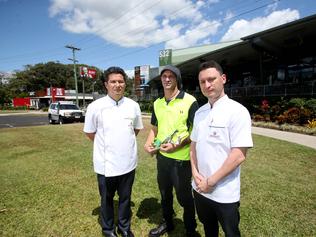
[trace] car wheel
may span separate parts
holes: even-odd
[[[59,120],[59,124],[64,124],[64,122],[63,118],[60,117]]]
[[[48,117],[49,121],[49,124],[54,124],[54,121],[51,117],[51,116]]]

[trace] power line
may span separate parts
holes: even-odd
[[[137,53],[141,51],[145,50],[161,43],[165,43],[172,40],[182,37],[183,36],[178,36],[180,37],[164,40],[142,49],[137,49],[132,52],[125,53],[117,56],[112,57],[107,60],[106,61],[114,59],[118,59],[134,53]],[[279,1],[280,0],[275,0],[256,8],[252,9],[229,18],[226,18],[226,20],[230,20],[257,10],[265,7],[271,4]],[[147,24],[132,30],[122,35],[122,37],[118,38],[118,40],[124,37],[128,34],[136,34],[140,33],[145,29],[151,25]],[[16,58],[12,61],[14,62],[21,61],[21,57],[29,54],[20,54],[22,55],[13,56],[0,59],[0,61],[11,61],[8,59],[12,58]],[[174,11],[170,14],[174,14],[178,13],[178,14],[184,10],[191,5],[189,5],[185,7]],[[60,55],[63,53],[56,53],[56,50],[61,50],[61,48],[55,48],[48,51],[54,51],[54,54],[45,54],[48,55]],[[161,1],[161,0],[157,2],[136,15],[132,15],[134,17],[143,12],[151,8],[159,2]],[[117,20],[113,20],[111,24],[113,23],[124,16],[127,12],[115,19]],[[141,1],[141,2],[131,9],[131,10],[142,4],[142,3],[146,1]],[[42,54],[37,57],[42,57],[43,55],[43,51],[39,51],[41,52],[34,52],[36,53],[40,53]],[[91,47],[85,48],[85,52],[89,51],[93,46]],[[114,46],[112,47],[107,47],[107,51],[104,52],[106,52],[110,51]],[[241,4],[239,4],[235,6],[240,6],[237,8],[240,8]],[[96,62],[103,61],[105,61],[102,59]],[[263,0],[258,0],[254,2],[258,2]],[[109,42],[105,44],[107,45],[111,44]],[[210,25],[209,25],[204,28],[210,27]],[[221,9],[225,9],[227,8],[223,8]],[[250,4],[246,4],[249,5],[250,7]],[[246,2],[241,2],[244,3]]]
[[[150,24],[146,24],[141,26],[137,28],[127,32],[121,35],[121,37],[115,39],[118,41],[121,39],[127,38],[126,37],[126,35],[134,34],[133,35],[140,33],[144,30],[151,27],[154,23]],[[188,6],[178,9],[170,13],[170,15],[177,15],[181,12],[187,8],[191,6],[192,5],[188,5]],[[100,44],[92,46],[85,48],[85,51],[90,49],[98,47]],[[111,42],[106,42],[106,43],[101,46],[104,47],[111,44]],[[110,47],[108,50],[104,51],[104,53],[112,51]],[[157,43],[154,43],[154,45],[161,43],[162,43],[165,41],[161,41]],[[241,4],[240,4],[236,6],[240,6],[236,9],[240,8]],[[230,18],[226,18],[226,20],[232,19],[232,17]],[[256,2],[263,1],[261,0],[256,0]],[[166,40],[165,42],[172,40],[171,38],[170,40]],[[216,11],[221,11],[221,9],[219,10]],[[222,9],[226,9],[224,8],[223,8]],[[179,38],[182,36],[178,37]],[[243,3],[245,3],[244,1]],[[137,49],[136,51],[138,51]]]
[[[138,49],[134,51],[127,53],[122,54],[114,57],[109,58],[105,61],[116,60],[120,58],[124,57],[128,55],[132,55],[132,54],[140,52],[152,47],[153,47],[158,44],[165,43],[167,42],[181,37],[180,35],[180,37],[168,39],[164,41],[160,41],[160,42],[147,47],[146,48]],[[268,3],[255,8],[231,17],[227,18],[226,19],[226,20],[230,20],[241,16],[258,10],[268,6],[272,3],[274,3],[281,0],[274,0]],[[212,25],[211,23],[211,25],[206,25],[208,26],[202,28],[200,29],[208,28]],[[100,62],[102,61],[100,60],[100,61],[96,61],[95,63]],[[105,60],[101,60],[103,61]]]
[[[146,0],[142,1],[138,4],[132,8],[127,10],[127,11],[120,15],[116,18],[111,21],[111,22],[106,25],[103,26],[105,27],[109,27],[107,26],[111,25],[127,14],[134,9],[138,7],[143,4],[143,3],[147,1]],[[75,43],[77,43],[78,44],[84,42],[91,41],[89,40],[95,38],[95,36],[92,36],[90,35],[86,37],[87,38],[82,39]],[[104,31],[103,27],[99,29],[94,32],[96,35],[96,33]],[[157,1],[159,2],[162,0]]]

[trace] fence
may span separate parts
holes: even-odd
[[[308,82],[301,84],[293,83],[289,84],[275,85],[266,85],[246,87],[242,87],[226,88],[225,91],[230,97],[256,97],[260,96],[264,97],[269,96],[312,96],[316,95],[316,81],[310,81],[312,82]]]
[[[299,84],[295,83],[286,84],[278,85],[265,85],[255,86],[239,87],[225,88],[225,92],[228,96],[232,98],[245,97],[257,97],[280,96],[296,96],[300,97],[307,96],[316,96],[316,80]],[[145,101],[149,101],[157,98],[157,95],[145,94],[141,96],[135,96],[135,100]],[[187,92],[197,97],[202,94],[201,92],[191,91]]]

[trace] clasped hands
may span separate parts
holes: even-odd
[[[197,172],[196,171],[193,175],[193,178],[196,185],[196,191],[200,193],[206,193],[210,192],[214,190],[216,186],[216,183],[213,181],[212,176],[208,177],[204,177],[204,176]]]

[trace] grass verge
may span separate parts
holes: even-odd
[[[0,236],[102,236],[98,222],[99,202],[96,179],[92,166],[92,145],[82,132],[82,124],[61,125],[4,129],[0,130],[1,163],[0,170],[1,191],[0,202]],[[316,170],[316,157],[315,150],[287,142],[254,135],[255,148],[251,149],[245,162],[242,166],[241,228],[243,236],[316,236]],[[149,124],[149,119],[144,119],[145,129],[138,135],[139,161],[132,196],[132,229],[137,237],[148,236],[148,231],[159,223],[161,215],[159,201],[159,195],[156,179],[156,167],[155,159],[145,154],[142,148],[147,135]],[[184,236],[181,207],[175,201],[176,221],[176,230],[168,236]],[[204,235],[201,223],[198,227],[199,234]]]

